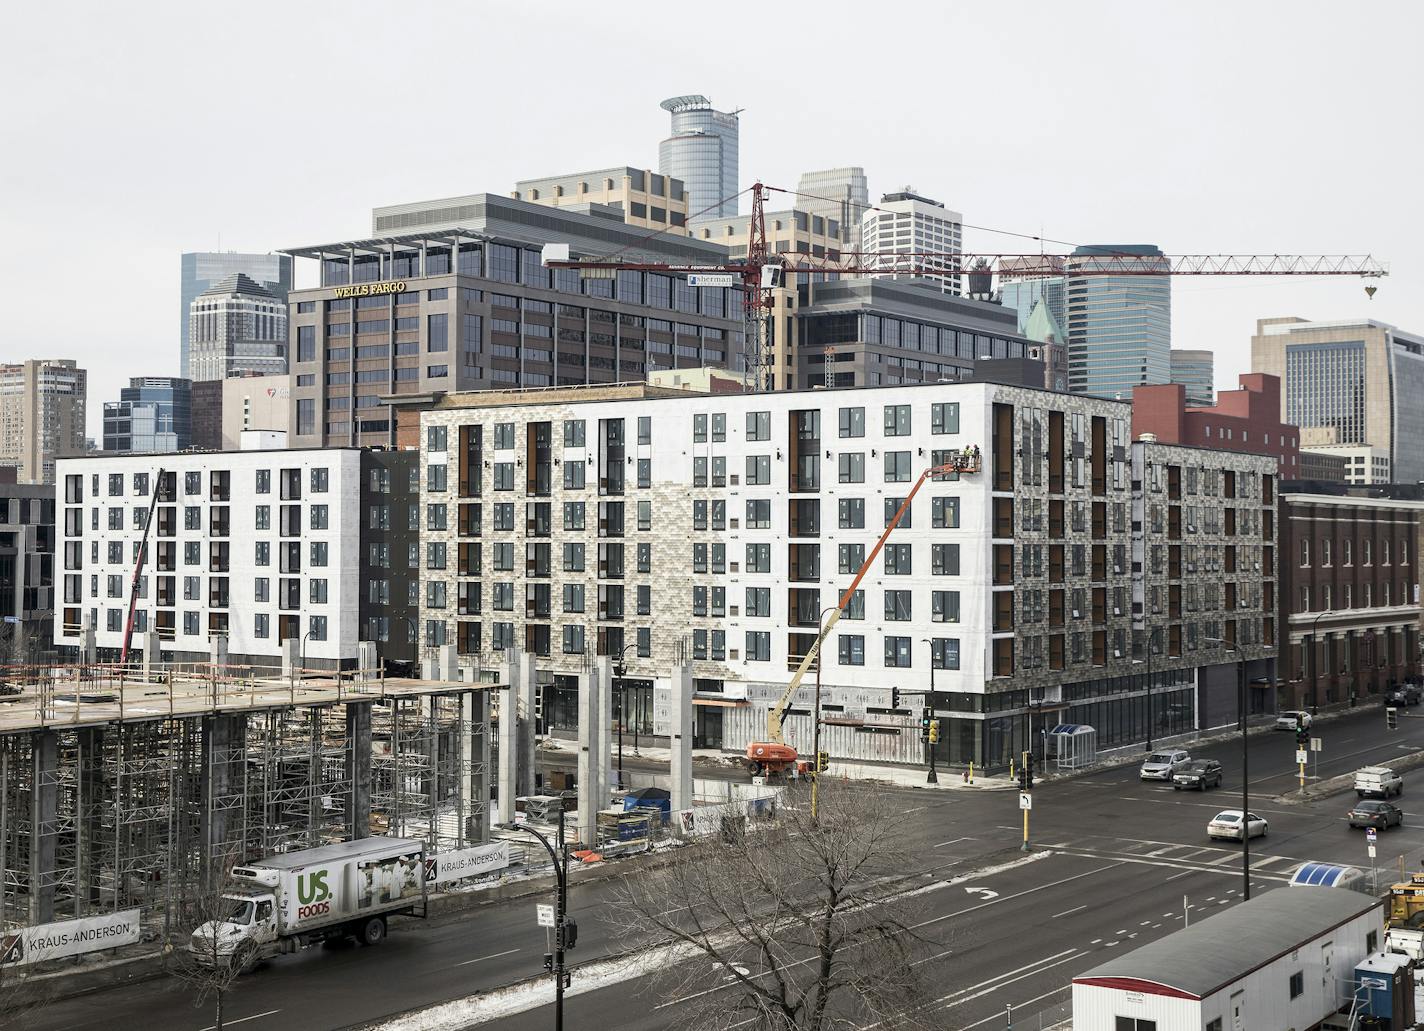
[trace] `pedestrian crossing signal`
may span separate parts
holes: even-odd
[[[816,772],[825,772],[829,766],[829,753],[825,751],[818,751],[816,758]]]

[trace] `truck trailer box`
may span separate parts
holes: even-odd
[[[424,896],[424,842],[411,839],[370,837],[270,857],[232,870],[234,882],[268,888],[276,895],[279,934],[298,934],[330,924],[356,920],[364,916],[415,906]]]

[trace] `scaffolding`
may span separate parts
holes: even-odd
[[[9,669],[6,682],[17,687],[0,706],[0,930],[138,907],[149,932],[168,933],[198,889],[221,879],[234,864],[377,832],[422,838],[432,850],[456,848],[488,839],[488,686],[434,681],[356,680],[330,676],[266,680],[245,676],[130,675],[128,670],[87,667],[71,670],[36,669],[28,679]]]

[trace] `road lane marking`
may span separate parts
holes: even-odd
[[[1250,864],[1250,870],[1256,870],[1281,861],[1293,862],[1285,857],[1273,856],[1269,856]]]
[[[1238,872],[1217,866],[1190,866],[1183,868],[1180,862],[1131,856],[1105,855],[1086,850],[1065,849],[1058,854],[1080,858],[1115,858],[1118,865],[1132,863],[1174,869],[1181,869],[1183,873],[1165,879],[1169,881],[1191,873],[1215,873],[1230,876],[1236,876]],[[1281,883],[1289,883],[1289,877],[1282,875],[1274,875],[1267,873],[1252,879],[1253,885],[1265,881],[1275,881]]]
[[[282,1011],[279,1008],[273,1010],[251,1015],[246,1017],[224,1020],[224,1026],[240,1023],[276,1014]],[[204,1031],[215,1031],[215,1026],[210,1026],[201,1030]]]
[[[1070,954],[1052,963],[1046,963],[1008,980],[999,980],[996,984],[983,988],[974,994],[957,998],[945,1003],[944,1009],[951,1009],[987,994],[1001,990],[1008,985],[1043,972],[1087,954],[1086,950],[1071,950]]]
[[[516,948],[493,954],[464,961],[453,965],[459,967],[476,963],[513,954],[522,950]]]
[[[1042,994],[1016,1004],[1021,1008],[1071,989],[1071,984],[1048,991]],[[998,1022],[1004,1019],[1003,1015],[996,1013],[977,1022],[965,1026],[959,1031],[969,1031],[992,1022]]]
[[[938,848],[968,840],[976,840],[971,837],[961,837],[940,843],[933,846],[934,848]]]
[[[1103,873],[1117,866],[1122,865],[1122,861],[1105,867],[1080,873],[1055,882],[1050,882],[1007,895],[1002,895],[996,899],[982,902],[968,908],[945,914],[911,925],[911,929],[916,929],[976,911],[985,907],[1002,903],[1039,891],[1055,887],[1086,877]]]
[[[1055,919],[1088,909],[1087,905],[1083,905],[1055,914],[1051,918]]]
[[[1220,866],[1236,860],[1239,856],[1229,853],[1216,859],[1203,860],[1207,865],[1214,866]]]

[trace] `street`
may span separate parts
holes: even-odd
[[[1240,805],[1239,738],[1202,748],[1196,754],[1221,760],[1226,771],[1223,787],[1201,794],[1138,779],[1136,764],[1037,787],[1031,817],[1032,854],[1019,853],[1021,827],[1017,792],[882,790],[885,804],[900,808],[919,861],[909,883],[920,886],[923,929],[944,943],[944,952],[927,963],[939,988],[936,998],[958,1028],[1001,1027],[1006,1003],[1014,1007],[1014,1027],[1031,1028],[1064,1008],[1071,976],[1100,962],[1105,952],[1127,949],[1230,905],[1241,895],[1240,845],[1208,841],[1204,825],[1215,812]],[[335,1029],[372,1022],[410,1008],[451,1000],[539,974],[546,945],[530,899],[492,904],[433,925],[393,922],[391,939],[377,949],[316,950],[278,959],[240,981],[228,1001],[228,1017],[255,1031]],[[1306,804],[1280,804],[1275,797],[1295,787],[1294,734],[1270,733],[1251,738],[1252,809],[1269,820],[1269,834],[1251,842],[1252,892],[1281,888],[1298,863],[1311,859],[1348,863],[1369,871],[1364,832],[1348,828],[1343,815],[1355,796],[1350,791]],[[165,979],[51,1005],[25,1021],[26,1028],[119,1027],[208,1028],[207,1009],[195,1011],[179,985]],[[1325,742],[1319,773],[1326,778],[1424,746],[1424,718],[1408,716],[1390,733],[1378,707],[1320,723],[1314,734]],[[632,980],[568,998],[567,1028],[663,1028],[678,1024],[679,1001],[658,997],[646,981]],[[1424,847],[1424,811],[1411,811],[1412,774],[1405,774],[1405,826],[1379,835],[1379,883],[1418,866]],[[589,882],[573,888],[571,907],[581,926],[577,965],[607,958],[611,944],[599,911],[607,885]],[[553,1018],[546,1007],[503,1018],[488,1026],[511,1029],[551,1027]],[[957,880],[986,865],[1000,872]]]

